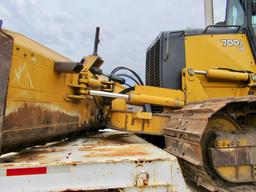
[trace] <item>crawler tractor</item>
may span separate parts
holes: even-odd
[[[100,30],[97,30],[94,53],[90,56],[83,58],[81,62],[73,62],[19,34],[5,30],[0,32],[0,125],[1,129],[0,140],[1,153],[19,150],[26,147],[76,135],[83,131],[89,131],[106,126],[113,129],[131,132],[141,135],[151,142],[162,147],[168,152],[177,157],[185,178],[210,191],[256,191],[256,62],[256,0],[227,0],[226,17],[225,21],[214,24],[212,2],[205,0],[205,6],[207,27],[204,29],[172,31],[162,32],[147,49],[146,58],[146,81],[145,85],[134,71],[125,67],[118,67],[109,74],[105,74],[101,69],[103,61],[97,54],[98,36]],[[134,81],[136,85],[130,85],[125,82],[126,77]]]

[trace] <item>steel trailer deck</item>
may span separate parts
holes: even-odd
[[[44,146],[39,146],[25,150],[19,153],[12,153],[0,157],[0,181],[1,191],[61,191],[84,190],[119,189],[119,191],[130,192],[148,192],[187,191],[186,186],[175,157],[132,134],[119,132],[102,132],[104,133],[89,134],[74,140],[48,144]]]

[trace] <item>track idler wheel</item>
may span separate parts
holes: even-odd
[[[206,157],[206,160],[210,161],[210,165],[218,175],[223,179],[227,181],[235,183],[252,182],[256,182],[256,130],[242,130],[236,122],[231,117],[218,115],[211,118],[210,117],[207,129],[209,132],[214,133],[208,142],[207,149],[208,157]]]

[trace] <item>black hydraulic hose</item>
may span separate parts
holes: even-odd
[[[127,74],[117,74],[117,76],[120,76],[129,78],[135,82],[136,84],[140,85],[140,84],[136,79],[131,76]]]
[[[123,84],[127,86],[130,88],[132,87],[132,85],[125,83]]]
[[[141,85],[145,85],[144,84],[142,80],[136,72],[126,67],[120,66],[122,67],[118,67],[114,69],[111,73],[112,75],[116,73],[118,71],[122,70],[126,70],[130,72],[137,78]]]
[[[114,74],[118,71],[122,70],[126,70],[130,72],[137,78],[141,85],[145,85],[144,84],[142,80],[136,72],[128,68],[124,67],[119,67],[112,71],[113,75]]]
[[[134,91],[135,89],[135,87],[130,87],[128,88],[127,88],[123,90],[120,92],[118,93],[121,94],[125,94],[131,91]]]

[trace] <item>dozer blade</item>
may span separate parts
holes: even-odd
[[[54,71],[54,66],[55,62],[70,62],[70,60],[30,39],[20,34],[4,30],[0,30],[0,154],[15,151],[19,151],[24,148],[53,141],[60,140],[73,136],[83,131],[87,131],[93,129],[97,129],[104,126],[98,119],[99,110],[96,106],[92,98],[87,98],[80,101],[67,99],[66,95],[73,91],[69,86],[76,74],[59,73]]]
[[[2,141],[1,143],[2,138],[2,134],[3,124],[6,106],[7,89],[8,85],[8,81],[10,70],[12,58],[13,41],[12,37],[0,31],[0,149],[2,146]]]
[[[231,97],[220,99],[214,99],[190,104],[180,110],[176,110],[173,114],[165,130],[166,150],[178,157],[184,175],[195,182],[211,191],[232,191],[236,186],[237,191],[242,186],[243,191],[247,191],[256,190],[255,181],[256,183],[256,105],[256,97],[250,96],[248,97]]]

